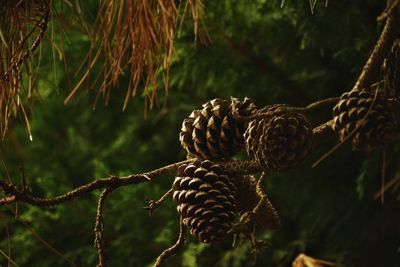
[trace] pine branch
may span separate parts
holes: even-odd
[[[384,28],[379,38],[362,71],[358,79],[353,88],[353,90],[359,90],[366,87],[379,80],[380,69],[384,59],[390,50],[392,44],[395,39],[399,37],[400,33],[400,15],[398,9],[392,8],[392,10],[387,18]],[[398,1],[394,2],[398,5]]]
[[[137,184],[150,181],[164,174],[166,174],[176,170],[181,165],[192,161],[191,159],[168,165],[149,172],[138,174],[133,174],[121,177],[113,176],[96,180],[77,188],[62,195],[49,198],[42,198],[28,195],[26,192],[21,191],[14,185],[1,180],[0,181],[0,187],[4,192],[10,196],[0,199],[0,205],[9,204],[17,201],[26,203],[37,206],[43,207],[56,205],[75,199],[95,190],[110,187],[116,188],[132,184]]]

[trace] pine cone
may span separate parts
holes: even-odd
[[[220,165],[215,164],[208,160],[202,161],[198,160],[192,163],[180,166],[178,173],[178,177],[176,177],[173,186],[174,191],[173,196],[174,202],[178,205],[177,210],[181,215],[185,224],[191,228],[190,232],[202,242],[207,243],[219,242],[223,240],[231,227],[236,214],[237,206],[236,198],[237,190],[232,178]]]
[[[241,214],[245,214],[248,212],[253,212],[253,219],[256,224],[264,228],[273,229],[279,228],[280,224],[280,220],[278,215],[265,193],[258,183],[255,177],[251,175],[246,175],[237,180],[238,196],[237,198],[239,211]]]
[[[386,82],[387,82],[387,86],[390,96],[395,98],[400,99],[400,39],[396,39],[393,44],[391,50],[388,55],[384,62],[383,69]]]
[[[265,114],[264,118],[251,121],[244,135],[248,154],[256,160],[262,168],[266,170],[283,171],[295,166],[301,163],[311,151],[313,142],[312,128],[308,120],[303,114],[295,112],[288,112],[284,106],[280,105],[276,105],[261,111]]]
[[[341,142],[356,129],[357,129],[352,138],[352,145],[354,150],[369,152],[378,147],[389,142],[393,139],[395,128],[395,123],[394,118],[389,109],[387,101],[379,92],[375,100],[375,94],[364,89],[359,91],[352,91],[344,93],[341,97],[340,100],[333,110],[334,121],[333,126],[334,131],[338,134],[339,139]]]
[[[180,134],[180,140],[182,147],[186,149],[190,157],[195,157],[205,159],[227,159],[232,157],[238,150],[244,146],[243,134],[245,127],[244,123],[238,122],[235,118],[237,115],[246,116],[252,113],[255,109],[255,105],[247,97],[242,103],[237,99],[233,98],[231,103],[217,98],[205,103],[202,110],[194,110],[183,122]]]

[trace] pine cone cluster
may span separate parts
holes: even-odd
[[[342,95],[338,104],[334,107],[333,112],[334,119],[333,128],[338,135],[340,141],[344,141],[350,134],[353,134],[352,141],[352,145],[354,150],[369,152],[378,147],[392,140],[395,129],[395,123],[394,118],[388,107],[387,101],[379,92],[375,97],[375,94],[366,90],[365,90],[347,92]]]
[[[197,160],[192,163],[181,165],[178,171],[178,175],[173,184],[174,193],[173,194],[173,200],[177,205],[177,209],[183,219],[184,224],[190,227],[190,232],[202,242],[207,243],[213,243],[222,241],[231,227],[233,223],[237,209],[237,203],[236,198],[237,192],[237,188],[234,184],[232,174],[230,174],[219,165],[207,160],[202,161]]]
[[[288,112],[286,106],[282,105],[269,106],[258,111],[252,101],[247,98],[242,101],[232,97],[231,102],[219,99],[214,99],[204,104],[202,109],[194,110],[189,117],[183,121],[180,137],[181,144],[187,151],[190,157],[197,158],[194,162],[180,166],[178,173],[173,185],[173,198],[184,224],[190,227],[190,232],[202,242],[211,243],[222,241],[234,225],[235,218],[241,214],[241,224],[244,217],[249,221],[265,228],[276,229],[280,224],[279,217],[266,195],[253,176],[239,176],[211,161],[231,158],[235,153],[245,145],[245,138],[249,155],[254,157],[263,168],[270,170],[283,170],[300,163],[311,150],[312,146],[312,131],[311,126],[305,117],[301,113]],[[262,119],[257,119],[248,123],[248,120],[242,119],[257,113],[262,115]]]
[[[393,44],[390,52],[385,60],[383,69],[385,78],[387,85],[388,91],[391,97],[396,97],[394,98],[400,99],[400,39],[396,39]]]
[[[202,109],[193,111],[188,118],[184,119],[179,137],[182,147],[187,150],[189,157],[194,157],[204,159],[229,159],[240,149],[244,146],[243,134],[246,124],[235,119],[238,116],[247,116],[254,112],[256,108],[252,101],[247,98],[242,102],[234,98],[230,102],[216,98],[204,104]]]
[[[311,125],[307,119],[302,113],[289,111],[282,105],[273,106],[263,111],[263,118],[251,121],[244,135],[248,154],[252,157],[266,170],[283,171],[295,166],[303,162],[307,155],[311,152],[313,144],[313,135]]]

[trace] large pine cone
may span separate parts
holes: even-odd
[[[352,138],[352,145],[354,150],[369,152],[376,148],[391,141],[394,135],[395,127],[394,117],[390,111],[386,100],[379,92],[375,100],[374,93],[364,90],[347,92],[342,95],[338,104],[334,107],[333,112],[334,119],[333,128],[338,135],[340,141],[344,141],[347,136],[357,129]]]
[[[288,111],[283,105],[277,105],[263,110],[264,118],[251,121],[245,133],[246,148],[249,155],[255,159],[264,170],[284,171],[301,163],[312,150],[313,142],[313,137],[311,125],[305,116],[301,113]]]
[[[393,44],[390,52],[385,60],[383,69],[386,82],[387,82],[387,86],[390,96],[395,98],[400,99],[400,39],[396,39]]]
[[[231,176],[218,164],[214,164],[208,160],[202,161],[198,160],[192,163],[181,165],[178,170],[178,177],[176,177],[173,186],[174,191],[173,196],[174,202],[178,205],[177,208],[183,219],[184,224],[191,228],[190,232],[202,242],[207,243],[219,242],[223,240],[230,229],[233,223],[237,209],[237,204],[236,199],[237,189]]]
[[[205,159],[227,159],[232,157],[238,150],[244,146],[243,133],[246,126],[243,122],[235,120],[236,115],[245,116],[250,115],[256,108],[250,99],[246,98],[242,103],[237,99],[233,98],[231,102],[216,98],[204,104],[202,110],[194,110],[188,118],[184,119],[179,137],[182,147],[186,149],[190,157],[195,157]]]
[[[252,212],[254,223],[264,228],[273,229],[279,228],[280,224],[280,220],[278,215],[276,211],[270,202],[267,196],[263,190],[254,176],[250,175],[246,175],[237,180],[238,195],[237,197],[239,213],[244,214],[248,212]]]

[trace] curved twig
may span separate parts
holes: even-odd
[[[303,112],[310,112],[315,110],[316,109],[320,108],[324,106],[331,105],[335,105],[340,99],[340,97],[332,97],[324,99],[312,103],[307,106],[302,109],[304,109]],[[300,107],[299,109],[301,109]]]
[[[156,260],[155,265],[154,263],[153,267],[158,267],[169,257],[176,253],[183,245],[185,241],[185,236],[186,226],[184,225],[182,217],[180,219],[180,231],[178,239],[174,245],[167,249],[162,252]]]
[[[152,200],[150,200],[148,206],[142,207],[145,209],[149,211],[149,212],[150,217],[155,209],[156,209],[165,202],[170,195],[174,192],[174,189],[172,188],[170,188],[161,198],[156,201]]]

